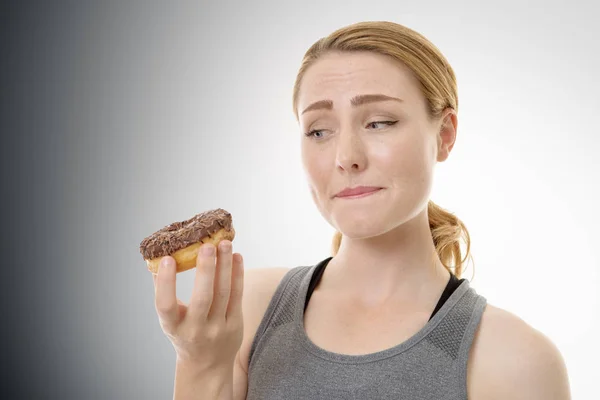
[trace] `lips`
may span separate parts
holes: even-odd
[[[361,197],[365,195],[371,194],[383,188],[379,187],[367,186],[359,186],[352,188],[347,188],[343,190],[334,196],[335,197],[345,198],[350,197]]]

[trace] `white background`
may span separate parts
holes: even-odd
[[[600,262],[597,253],[600,193],[598,111],[600,104],[598,25],[592,3],[560,2],[414,2],[378,1],[228,2],[182,6],[117,6],[88,29],[87,45],[81,47],[80,89],[92,95],[85,102],[73,101],[73,110],[87,135],[80,137],[69,162],[80,167],[70,178],[70,240],[81,245],[71,256],[91,259],[93,264],[70,279],[89,279],[87,284],[68,288],[79,297],[73,327],[86,338],[81,358],[94,360],[89,380],[102,383],[109,398],[170,398],[174,372],[174,351],[160,329],[153,306],[153,282],[137,249],[142,238],[167,224],[219,206],[232,212],[237,233],[233,248],[244,255],[247,268],[311,265],[328,256],[333,229],[323,220],[309,197],[299,157],[300,132],[292,115],[292,86],[303,54],[314,41],[340,27],[360,20],[390,20],[417,30],[439,47],[456,71],[459,86],[458,137],[449,160],[437,166],[432,200],[462,218],[471,234],[474,262],[464,274],[489,303],[510,311],[547,335],[559,348],[567,363],[574,399],[597,399],[600,351]],[[178,275],[178,293],[185,300],[189,299],[194,276],[192,271]],[[112,250],[108,272],[105,266],[107,248]]]

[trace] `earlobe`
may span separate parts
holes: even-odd
[[[441,147],[438,147],[438,153],[437,160],[438,162],[442,162],[446,161],[449,155],[449,151],[447,149],[443,144]]]
[[[457,119],[455,111],[450,108],[445,110],[443,118],[437,138],[438,148],[438,156],[437,158],[439,162],[445,161],[448,157],[456,141],[457,123]]]

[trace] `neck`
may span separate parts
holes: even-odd
[[[341,295],[347,295],[359,304],[368,307],[379,307],[385,304],[403,304],[420,308],[430,308],[432,303],[435,303],[449,280],[450,274],[442,264],[436,253],[429,226],[427,211],[426,209],[413,219],[382,235],[365,239],[343,238],[338,252],[325,269],[320,286],[325,290]]]

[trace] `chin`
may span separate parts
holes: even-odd
[[[335,213],[332,216],[332,225],[345,236],[354,239],[362,239],[379,236],[394,228],[393,220],[385,210],[378,210],[372,209],[368,212],[360,213],[356,212],[350,213]]]

